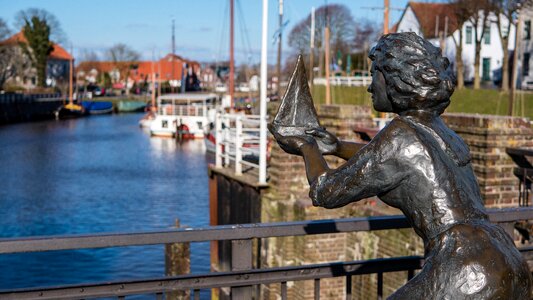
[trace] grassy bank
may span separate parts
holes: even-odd
[[[509,97],[507,93],[503,93],[497,90],[481,89],[483,90],[474,90],[467,88],[455,91],[452,97],[450,106],[448,107],[447,112],[457,112],[504,115],[507,115]],[[332,102],[336,104],[348,104],[371,105],[371,101],[370,94],[362,87],[331,87]],[[525,92],[518,92],[516,98],[514,112],[514,116],[524,116],[533,119],[533,93]],[[325,86],[319,86],[317,85],[312,88],[313,97],[316,103],[325,103]]]

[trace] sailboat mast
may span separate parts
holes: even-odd
[[[69,104],[73,105],[73,57],[71,57],[71,58],[69,61]],[[72,48],[71,46],[71,53],[73,53]]]
[[[282,37],[283,15],[283,0],[279,0],[279,26],[278,47],[277,68],[277,94],[281,96],[281,66],[282,44]]]
[[[315,49],[314,51],[315,39],[315,9],[316,8],[312,7],[311,14],[311,30],[310,35],[311,33],[310,42],[310,58],[309,75],[309,79],[311,86],[313,86],[314,74],[314,57]]]
[[[234,64],[234,0],[229,0],[230,2],[230,60],[229,65],[230,63],[229,83],[230,103],[230,107],[233,107],[234,93],[234,71],[235,73]]]

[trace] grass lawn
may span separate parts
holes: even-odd
[[[507,115],[509,97],[507,93],[503,93],[497,90],[489,89],[474,90],[469,88],[455,91],[452,97],[450,106],[448,107],[447,112],[457,112],[487,114]],[[346,104],[371,105],[371,101],[370,94],[362,87],[350,87],[332,86],[331,89],[332,102],[336,104]],[[518,91],[514,107],[514,116],[524,116],[533,119],[533,93]],[[321,104],[325,102],[325,86],[315,85],[312,89],[312,93],[314,101]]]

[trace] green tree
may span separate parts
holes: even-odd
[[[46,20],[39,19],[37,16],[33,16],[30,20],[26,19],[23,29],[23,33],[28,43],[19,43],[25,54],[29,57],[37,72],[37,85],[40,87],[46,87],[46,69],[48,57],[53,50],[53,44],[50,40],[50,28],[47,24]]]

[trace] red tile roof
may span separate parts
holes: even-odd
[[[184,62],[194,69],[197,73],[201,65],[198,62],[185,59],[177,55],[168,54],[160,60],[153,63],[153,72],[157,73],[161,72],[160,80],[166,81],[169,80],[180,80],[183,64]],[[152,61],[140,61],[135,64],[137,68],[130,71],[130,78],[136,81],[143,81],[146,79],[151,80],[150,75],[152,72]],[[81,62],[77,67],[78,70],[90,71],[90,69],[95,68],[100,72],[110,72],[115,68],[114,63],[110,61],[98,61],[94,62]],[[174,76],[172,76],[173,72],[172,71],[174,65]]]
[[[407,6],[412,9],[420,24],[424,38],[435,38],[435,32],[437,21],[437,15],[438,17],[438,31],[443,33],[445,26],[445,20],[448,16],[448,29],[447,34],[450,35],[457,30],[457,24],[456,17],[454,13],[453,4],[445,3],[434,3],[414,2],[410,1]]]
[[[72,55],[69,53],[63,48],[58,44],[54,43],[52,43],[53,45],[53,49],[49,56],[49,58],[51,58],[61,60],[69,60],[73,59]],[[20,31],[7,39],[3,41],[0,41],[0,45],[17,45],[20,43],[27,43],[27,40],[22,31]]]

